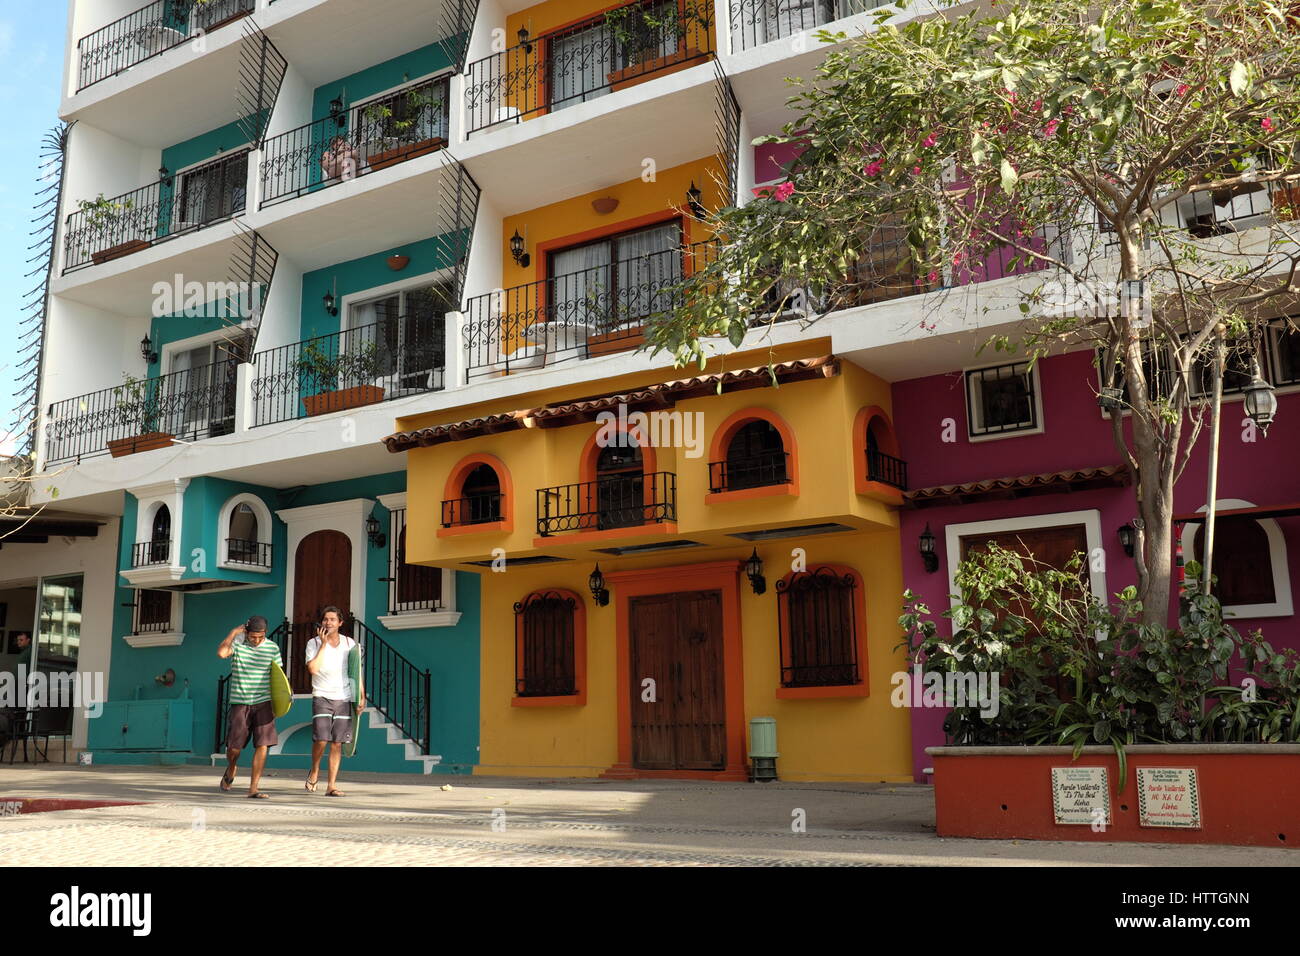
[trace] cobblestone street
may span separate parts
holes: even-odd
[[[353,774],[340,781],[348,796],[336,799],[304,792],[301,775],[267,775],[262,783],[271,800],[247,801],[243,775],[229,795],[217,790],[219,771],[196,768],[0,768],[0,804],[44,798],[142,802],[137,804],[0,817],[0,866],[124,866],[321,865],[480,866],[642,866],[1123,865],[1295,865],[1294,851],[1228,847],[950,840],[934,836],[932,791],[926,786],[846,784],[700,784],[676,781],[615,781]]]

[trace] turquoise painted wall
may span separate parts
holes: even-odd
[[[438,44],[434,43],[349,75],[317,88],[313,95],[313,121],[330,115],[329,102],[339,97],[347,107],[378,94],[453,66]]]
[[[271,586],[220,592],[195,592],[183,595],[184,644],[178,647],[132,648],[119,638],[131,632],[133,589],[118,587],[109,683],[109,700],[131,699],[139,687],[145,697],[175,694],[188,679],[190,696],[194,701],[194,753],[205,757],[210,753],[215,731],[215,692],[218,678],[229,673],[229,663],[216,657],[216,648],[231,628],[259,613],[274,626],[284,618],[287,528],[275,519],[273,571],[270,575],[216,569],[217,514],[228,498],[243,491],[259,495],[271,511],[403,491],[405,472],[392,473],[295,489],[276,490],[218,478],[195,478],[186,489],[182,533],[182,553],[191,559],[193,548],[204,548],[209,562],[206,576],[230,580],[254,579]],[[366,546],[364,575],[368,626],[416,666],[431,671],[431,752],[444,758],[434,772],[466,774],[477,760],[479,664],[479,582],[475,574],[456,574],[457,603],[463,617],[456,627],[390,632],[377,621],[388,609],[388,572],[390,541],[382,548]],[[400,748],[384,746],[383,736],[377,730],[365,738],[352,769],[415,770],[419,766],[401,758]],[[137,509],[134,497],[126,495],[119,551],[119,567],[130,567]],[[159,691],[153,678],[170,668],[177,672],[177,684],[173,691]],[[116,755],[112,762],[150,762],[127,755]],[[387,511],[376,505],[376,515],[387,528]],[[301,721],[292,713],[280,722],[285,727]]]
[[[246,148],[249,144],[239,120],[187,140],[162,149],[162,165],[173,173],[195,164],[214,158],[223,153],[239,148]]]

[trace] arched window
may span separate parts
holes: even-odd
[[[597,528],[602,529],[627,527],[644,524],[646,519],[643,464],[640,446],[633,444],[606,445],[600,452],[596,464],[596,492]]]
[[[171,513],[167,505],[163,504],[158,507],[153,517],[148,551],[150,564],[166,563],[169,559],[171,538]]]
[[[737,490],[785,483],[789,481],[788,456],[779,431],[770,421],[755,420],[742,425],[730,440],[722,467],[715,470],[712,491]]]
[[[901,458],[898,443],[889,420],[882,409],[872,406],[861,409],[858,413],[854,425],[855,483],[859,494],[872,494],[882,484],[901,491],[907,490],[907,462]]]
[[[227,500],[220,511],[218,535],[221,548],[219,566],[261,572],[268,571],[272,565],[272,520],[270,512],[260,497],[250,493],[242,493]]]
[[[1216,523],[1212,572],[1217,579],[1215,595],[1223,606],[1258,605],[1274,604],[1277,599],[1268,534],[1259,521],[1245,516],[1235,517],[1220,517]],[[1194,554],[1204,555],[1204,525],[1197,528],[1194,540]]]
[[[570,592],[542,591],[530,594],[522,601],[514,605],[516,617],[516,695],[521,698],[567,697],[579,695],[580,641],[580,601]]]
[[[502,512],[501,506],[502,500],[500,479],[495,470],[488,464],[478,464],[466,478],[462,490],[464,500],[465,523],[473,524],[500,521]]]

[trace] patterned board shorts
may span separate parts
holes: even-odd
[[[349,743],[352,737],[352,700],[333,700],[322,697],[312,697],[313,725],[313,741],[318,742],[334,742]]]

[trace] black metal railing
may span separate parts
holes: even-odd
[[[216,29],[253,11],[257,0],[157,0],[81,38],[78,42],[78,92],[92,85],[187,42],[202,33]]]
[[[64,240],[64,272],[109,261],[243,213],[246,206],[249,150],[239,150],[188,171],[170,174],[156,182],[113,198],[81,202],[79,210],[68,215]]]
[[[537,489],[537,529],[539,535],[546,536],[559,532],[577,530],[602,530],[633,527],[676,520],[676,474],[669,472],[650,473],[602,478],[591,481]]]
[[[782,451],[773,451],[750,456],[728,458],[724,460],[709,463],[710,492],[714,493],[783,484],[791,482],[788,464],[789,454]]]
[[[261,173],[263,206],[337,184],[446,147],[449,140],[449,77],[445,76],[413,83],[371,101],[339,111],[266,141]]]
[[[716,49],[713,4],[705,0],[644,0],[607,11],[595,18],[528,39],[513,47],[468,64],[465,100],[468,133],[577,105],[661,74],[711,59]]]
[[[421,754],[428,755],[430,741],[431,675],[429,671],[419,669],[361,621],[353,619],[350,634],[362,644],[364,683],[368,706],[375,708],[417,745]]]
[[[51,404],[45,424],[45,460],[50,464],[75,461],[108,453],[118,446],[117,455],[171,444],[171,437],[191,441],[228,434],[234,431],[238,361],[227,360],[144,380],[132,380],[122,385]]]
[[[272,566],[272,543],[231,538],[226,541],[227,548],[226,559],[226,564],[240,564],[268,568]]]
[[[132,559],[132,568],[138,568],[168,564],[171,552],[171,539],[157,539],[138,542],[133,546]]]
[[[442,526],[446,528],[495,522],[501,520],[504,506],[504,495],[499,494],[481,494],[442,501]]]
[[[582,359],[637,346],[642,340],[644,326],[654,317],[669,314],[682,304],[681,280],[716,258],[716,244],[702,241],[688,247],[639,256],[471,298],[467,301],[463,330],[467,378],[526,370],[573,359]]]
[[[907,462],[902,459],[888,455],[873,449],[866,450],[868,480],[890,485],[901,490],[907,490]]]
[[[445,323],[443,314],[421,311],[255,353],[252,389],[253,425],[257,426],[328,413],[444,388],[445,348]]]
[[[817,29],[835,20],[885,5],[890,0],[730,0],[731,51],[734,53],[806,31]]]

